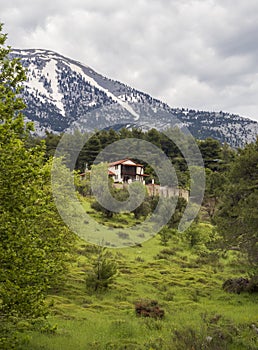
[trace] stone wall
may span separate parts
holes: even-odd
[[[166,198],[176,197],[180,197],[184,198],[188,203],[189,199],[189,192],[188,190],[174,187],[162,186],[154,184],[148,184],[150,185],[146,185],[147,190],[149,195],[152,196],[160,196]]]

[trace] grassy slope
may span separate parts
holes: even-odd
[[[114,283],[108,291],[91,295],[85,288],[85,277],[90,268],[92,253],[91,246],[84,242],[79,242],[75,257],[71,264],[70,274],[62,288],[49,296],[49,301],[53,304],[52,311],[49,321],[58,326],[57,333],[31,332],[32,340],[26,349],[64,350],[111,349],[251,349],[258,349],[258,337],[250,324],[258,324],[257,296],[245,293],[238,295],[225,293],[221,287],[224,280],[230,277],[244,275],[244,268],[236,263],[234,255],[218,260],[211,258],[201,259],[196,250],[190,248],[186,241],[178,237],[174,237],[169,243],[168,247],[161,246],[159,236],[157,236],[138,247],[123,248],[111,250],[118,265],[119,271]],[[165,317],[162,321],[135,317],[134,302],[142,298],[156,299],[165,311]],[[211,343],[207,343],[207,336],[213,337]]]

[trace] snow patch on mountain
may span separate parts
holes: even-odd
[[[105,88],[98,84],[93,78],[86,75],[82,68],[72,63],[69,64],[69,65],[71,69],[80,74],[93,86],[102,91],[115,102],[119,104],[131,114],[134,116],[135,120],[139,120],[140,116],[135,112],[131,106],[124,101],[117,97],[112,93]]]
[[[42,74],[51,77],[51,86],[52,92],[50,95],[50,97],[55,105],[59,108],[61,115],[65,116],[65,111],[64,106],[62,101],[63,97],[59,90],[58,84],[57,67],[57,61],[53,59],[49,60],[51,61],[46,62],[46,66],[42,69]]]

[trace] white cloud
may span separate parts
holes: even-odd
[[[257,36],[258,30],[258,4],[256,0],[243,1],[217,0],[137,0],[130,2],[123,0],[78,0],[28,1],[14,0],[1,5],[1,19],[5,24],[4,28],[9,34],[9,44],[14,47],[23,48],[48,48],[92,66],[97,71],[109,77],[119,80],[162,99],[172,106],[196,108],[200,109],[232,111],[258,120],[258,86],[257,82],[258,62]]]

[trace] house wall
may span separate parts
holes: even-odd
[[[120,164],[113,166],[109,167],[109,170],[112,171],[115,175],[114,177],[113,175],[114,182],[122,182],[121,171],[121,164]]]
[[[136,174],[143,174],[143,167],[137,166],[136,169]]]
[[[136,180],[142,182],[143,182],[144,178],[143,176],[138,176],[141,175],[144,173],[143,167],[137,166],[136,171],[137,176],[136,174]]]

